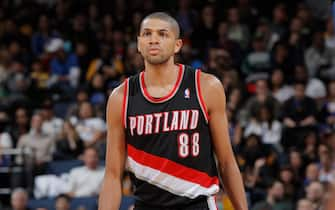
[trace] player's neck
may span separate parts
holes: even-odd
[[[158,65],[154,65],[147,63],[145,65],[145,81],[147,85],[163,85],[174,84],[177,79],[179,66],[175,65],[173,59],[172,59],[167,62],[163,64]]]

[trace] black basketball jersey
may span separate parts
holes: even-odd
[[[175,86],[168,95],[160,98],[155,98],[149,95],[144,82],[144,72],[125,80],[125,94],[123,106],[123,119],[126,132],[127,154],[127,168],[131,174],[132,180],[135,185],[135,195],[139,201],[149,205],[168,207],[178,205],[184,205],[202,199],[208,199],[210,209],[216,209],[212,195],[218,192],[219,188],[216,164],[213,155],[213,150],[208,123],[208,117],[205,105],[200,92],[199,83],[200,70],[196,70],[180,64],[178,76]]]

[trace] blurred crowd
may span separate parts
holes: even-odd
[[[177,62],[189,65],[215,75],[221,80],[225,89],[231,142],[242,173],[250,209],[257,210],[320,210],[328,194],[328,188],[335,179],[334,167],[335,135],[335,30],[330,8],[314,1],[273,1],[261,4],[251,0],[221,1],[200,1],[183,0],[175,1],[133,0],[128,3],[122,0],[106,1],[25,0],[20,1],[1,0],[0,8],[0,167],[9,167],[23,161],[1,152],[13,148],[27,150],[32,158],[31,167],[31,177],[46,175],[46,168],[51,161],[81,159],[85,165],[73,168],[66,179],[70,184],[58,194],[58,199],[65,202],[74,197],[98,195],[103,173],[103,162],[105,154],[106,136],[105,107],[109,94],[126,78],[143,70],[143,59],[137,51],[136,39],[141,19],[152,11],[163,10],[171,13],[180,24],[184,46],[176,58]],[[10,188],[21,187],[12,192],[12,209],[23,210],[14,206],[34,197],[34,183],[24,175],[11,178]],[[217,199],[219,207],[231,208],[225,194],[221,192]],[[129,177],[125,175],[124,184],[124,194],[131,195]],[[1,186],[8,184],[0,181]],[[15,199],[19,194],[23,198]]]

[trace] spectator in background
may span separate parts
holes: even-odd
[[[228,22],[228,38],[233,41],[237,42],[242,49],[247,49],[250,36],[249,30],[247,26],[240,22],[240,17],[239,10],[235,7],[228,9],[228,14],[227,18]]]
[[[292,170],[294,174],[294,178],[295,176],[297,180],[299,180],[303,177],[304,169],[304,163],[302,157],[302,156],[299,151],[293,148],[289,150],[288,157],[288,164]]]
[[[297,203],[297,207],[296,210],[317,210],[313,205],[313,204],[310,200],[306,199],[302,198],[304,199],[300,199]]]
[[[98,195],[103,180],[104,172],[104,168],[99,165],[98,151],[94,147],[89,147],[85,149],[83,158],[84,166],[77,167],[72,169],[69,174],[69,182],[70,192],[67,194],[72,197],[78,197],[93,196]]]
[[[293,96],[294,92],[293,88],[285,83],[285,80],[283,70],[279,68],[275,68],[272,72],[271,77],[271,88],[273,97],[277,99],[280,104],[282,104],[292,96]]]
[[[94,113],[95,111],[97,117],[103,117],[103,108],[101,107],[104,107],[106,103],[106,97],[107,99],[106,92],[106,83],[104,78],[102,74],[98,73],[96,73],[93,77],[89,84],[88,88],[89,100],[92,105],[94,108]]]
[[[251,51],[247,54],[242,63],[241,69],[245,77],[247,82],[251,82],[254,81],[262,75],[268,75],[268,73],[271,68],[271,57],[269,52],[267,51],[264,38],[264,35],[259,32],[254,35],[254,36],[251,43],[252,47]]]
[[[279,179],[283,184],[285,186],[284,191],[284,198],[293,202],[295,202],[298,197],[298,191],[300,188],[300,181],[298,177],[295,177],[295,176],[290,166],[282,166],[280,170],[279,177]]]
[[[59,118],[54,115],[53,107],[53,103],[50,99],[46,99],[43,104],[42,107],[41,113],[43,117],[42,132],[52,137],[52,138],[56,138],[61,132],[61,131],[63,124],[63,119]]]
[[[79,112],[79,108],[81,103],[89,101],[89,97],[87,88],[85,87],[81,87],[77,89],[76,98],[75,96],[75,101],[74,101],[68,105],[67,109],[66,118],[68,118],[75,117]]]
[[[311,163],[307,165],[305,172],[305,178],[303,184],[304,187],[308,186],[311,183],[319,180],[319,167],[317,163]]]
[[[326,48],[328,48],[332,50],[335,50],[335,37],[334,22],[333,17],[329,17],[326,23],[325,40],[325,44]]]
[[[269,184],[269,185],[267,189],[267,192],[265,200],[257,203],[253,206],[252,210],[261,210],[264,205],[265,204],[266,204],[272,207],[272,209],[281,210],[293,210],[293,206],[291,202],[283,200],[284,198],[284,187],[282,183],[280,181],[276,180]]]
[[[330,69],[333,67],[334,63],[335,53],[325,46],[325,42],[323,33],[320,31],[316,31],[315,33],[314,31],[312,45],[306,50],[305,55],[305,60],[308,72],[308,75],[313,78],[314,77],[321,77],[327,80],[327,76],[328,72],[331,73]]]
[[[307,199],[313,203],[313,207],[316,209],[319,209],[321,206],[323,201],[324,189],[323,185],[319,182],[317,181],[313,181],[315,182],[311,182],[305,189],[306,193],[306,199]]]
[[[305,95],[305,83],[301,82],[296,82],[294,85],[294,96],[287,100],[283,106],[283,123],[285,127],[283,136],[282,143],[285,149],[287,149],[292,146],[301,145],[303,137],[306,133],[308,131],[315,128],[316,120],[317,108],[314,100],[309,97]]]
[[[210,4],[207,4],[202,8],[201,13],[200,20],[198,25],[195,29],[193,34],[192,32],[191,41],[192,47],[194,47],[201,56],[202,60],[205,56],[202,52],[206,52],[208,48],[212,47],[213,44],[215,39],[216,33],[216,19],[214,6]]]
[[[243,56],[243,52],[239,44],[235,41],[231,40],[228,36],[228,29],[229,27],[227,22],[223,21],[221,21],[220,23],[219,21],[217,32],[217,38],[215,46],[218,48],[224,49],[224,50],[228,52],[231,57],[232,61],[232,67],[236,68],[238,69],[241,64]]]
[[[28,195],[27,191],[22,188],[15,188],[11,194],[11,209],[14,210],[29,210],[28,205]]]
[[[296,65],[294,71],[294,77],[295,81],[299,81],[300,82],[305,83],[305,95],[315,100],[319,104],[323,101],[326,96],[326,88],[322,80],[319,79],[315,77],[309,77],[305,66],[303,65]]]
[[[75,129],[75,128],[71,123],[70,121],[65,121],[62,127],[62,128],[61,132],[56,141],[56,148],[52,158],[55,160],[65,160],[78,159],[79,157],[82,153],[84,149],[84,142],[80,139],[78,134]]]
[[[328,91],[327,98],[324,103],[321,109],[320,114],[320,122],[322,123],[321,126],[321,131],[326,132],[328,132],[335,129],[335,80],[333,80],[329,82],[328,87]]]
[[[246,137],[250,135],[251,134],[255,134],[261,137],[262,143],[265,144],[269,145],[275,149],[278,152],[282,151],[281,145],[280,144],[282,129],[282,123],[275,119],[272,113],[269,108],[265,105],[261,105],[258,109],[258,112],[255,118],[252,118],[246,126],[245,130],[244,131],[244,137]]]
[[[191,8],[190,7],[190,0],[182,0],[178,1],[178,10],[176,15],[176,19],[180,25],[182,36],[186,39],[188,39],[191,35],[194,30],[196,23],[198,17],[196,11],[195,11]]]
[[[303,140],[303,144],[301,150],[302,155],[304,160],[304,162],[306,165],[312,162],[313,162],[317,161],[318,157],[317,156],[317,152],[319,141],[318,137],[317,139],[317,133],[316,135],[315,131],[310,131],[304,136]]]
[[[10,135],[7,131],[9,123],[9,120],[7,114],[4,110],[0,110],[0,166],[6,166],[10,165],[10,156],[2,154],[2,151],[6,149],[13,148],[13,143],[12,139]]]
[[[65,52],[64,47],[64,41],[59,38],[55,38],[50,40],[47,47],[47,51],[55,54],[55,56],[51,59],[50,63],[51,73],[51,79],[50,83],[51,87],[62,94],[72,96],[73,90],[77,87],[79,80],[80,74],[80,70],[78,61],[78,57],[74,54]]]
[[[286,35],[287,29],[287,22],[288,18],[287,9],[284,3],[278,3],[273,10],[272,14],[273,16],[272,24],[270,29],[280,37],[279,39],[284,37]]]
[[[42,115],[39,113],[37,113],[32,116],[31,123],[31,128],[28,134],[24,134],[19,140],[17,147],[20,148],[30,150],[33,157],[34,163],[34,175],[43,174],[45,169],[46,163],[52,160],[52,155],[54,148],[54,139],[50,136],[44,133],[42,129],[43,119]]]
[[[13,137],[15,148],[16,146],[18,141],[22,136],[23,135],[28,133],[30,128],[30,114],[28,113],[28,109],[24,107],[19,107],[15,110],[15,114],[13,117],[14,119],[12,123],[10,132],[12,137]]]
[[[59,35],[56,31],[52,31],[49,23],[49,19],[47,15],[45,14],[43,14],[39,16],[38,21],[38,27],[37,31],[33,34],[31,42],[31,46],[34,56],[39,57],[44,53],[44,48],[46,43],[51,39],[55,37],[58,37]]]
[[[244,108],[241,112],[240,114],[241,114],[240,118],[242,125],[246,125],[249,120],[251,119],[255,119],[257,115],[258,112],[259,114],[259,108],[263,105],[267,106],[267,107],[270,111],[270,113],[272,113],[274,119],[278,119],[280,106],[279,102],[272,96],[268,86],[267,80],[261,79],[256,81],[256,91],[255,89],[256,94],[255,95],[248,99]]]
[[[55,210],[70,210],[70,206],[71,198],[67,195],[65,194],[61,194],[57,196],[55,200]]]
[[[101,145],[105,139],[106,127],[105,121],[100,118],[94,116],[94,111],[92,105],[88,102],[84,102],[80,104],[79,110],[78,117],[75,123],[76,130],[78,133],[80,138],[83,140],[86,147],[91,146],[96,146]]]
[[[334,173],[335,165],[332,157],[333,157],[331,150],[330,151],[328,147],[327,151],[323,152],[319,154],[320,164],[319,171],[320,169],[319,180],[320,182],[325,183],[333,183],[331,182],[335,181],[335,177]]]

